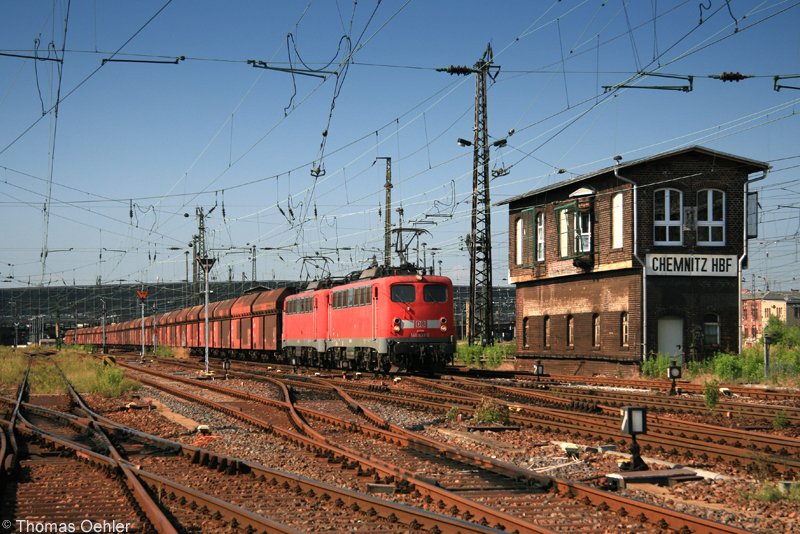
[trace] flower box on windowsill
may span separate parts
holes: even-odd
[[[578,268],[585,270],[590,270],[593,266],[593,256],[591,253],[587,253],[573,258],[573,265]]]

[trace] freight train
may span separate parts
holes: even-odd
[[[353,274],[338,281],[330,279],[311,282],[304,290],[285,288],[249,293],[238,298],[208,303],[208,343],[210,356],[252,360],[324,368],[384,372],[407,371],[435,371],[452,363],[455,347],[453,288],[450,278],[421,273],[410,267],[406,269],[377,267]],[[144,318],[144,344],[151,347],[155,342],[164,346],[187,349],[191,354],[200,355],[205,351],[205,305],[199,305]],[[142,318],[106,326],[106,346],[135,349],[142,346]],[[67,331],[64,337],[67,344],[102,345],[102,328],[97,326]]]

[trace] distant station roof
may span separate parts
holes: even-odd
[[[784,301],[788,303],[800,303],[800,291],[794,290],[789,291],[760,291],[744,293],[742,295],[742,300],[756,300],[779,301]]]
[[[762,170],[767,170],[771,167],[768,163],[750,159],[710,149],[696,145],[691,146],[661,153],[607,167],[563,181],[536,189],[495,203],[496,206],[504,205],[532,196],[573,184],[577,184],[597,176],[612,172],[616,169],[622,169],[629,168],[658,160],[677,156],[693,152],[740,163],[745,166],[753,168],[750,172]]]

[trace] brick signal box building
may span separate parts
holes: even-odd
[[[663,352],[681,359],[703,357],[718,349],[736,351],[739,347],[741,271],[746,264],[747,239],[746,218],[748,183],[765,177],[770,166],[765,163],[694,146],[615,165],[499,202],[509,205],[509,281],[516,285],[516,331],[518,366],[524,369],[540,358],[547,372],[584,374],[601,373],[633,373],[646,355]]]

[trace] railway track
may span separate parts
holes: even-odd
[[[619,417],[617,409],[584,403],[579,408],[598,411],[600,413],[583,413],[571,411],[569,402],[547,394],[525,389],[489,385],[471,380],[459,380],[452,386],[424,379],[413,381],[430,387],[424,391],[403,390],[403,397],[362,390],[357,394],[361,397],[393,402],[422,409],[445,411],[454,404],[471,413],[484,397],[499,399],[511,406],[510,419],[512,423],[551,432],[560,432],[574,438],[580,438],[625,447],[628,439],[619,431]],[[648,418],[648,433],[637,437],[644,451],[677,457],[681,462],[689,461],[706,465],[711,462],[725,462],[738,469],[764,474],[764,470],[790,478],[800,472],[800,462],[793,454],[800,449],[800,440],[696,423],[660,416]],[[536,406],[536,403],[563,404],[558,408]]]
[[[427,477],[409,476],[409,468],[380,462],[377,469],[387,481],[397,486],[410,485],[412,492],[419,493],[432,504],[462,518],[491,523],[490,514],[495,510],[503,509],[522,518],[554,516],[553,524],[545,527],[560,531],[572,531],[580,515],[611,513],[611,518],[605,516],[599,524],[624,526],[619,521],[635,521],[624,528],[642,529],[687,528],[692,531],[719,532],[727,528],[718,524],[655,506],[649,508],[640,502],[623,498],[618,495],[572,482],[552,480],[550,488],[520,488],[518,484],[504,487],[490,486],[485,483],[496,484],[496,479],[483,475],[482,486],[475,486],[475,478],[462,477],[468,480],[469,486],[455,487],[454,480],[442,477],[443,484],[431,484]],[[290,384],[291,396],[298,396],[295,409],[302,418],[311,421],[309,433],[314,435],[320,428],[323,442],[335,448],[341,454],[349,455],[350,461],[375,466],[374,458],[348,450],[352,445],[353,435],[342,441],[351,446],[345,447],[340,438],[343,433],[367,435],[365,451],[376,450],[378,440],[393,442],[403,448],[417,450],[416,466],[420,461],[419,451],[440,451],[432,457],[443,457],[451,461],[455,455],[469,469],[477,469],[465,456],[506,473],[514,471],[514,466],[502,466],[500,462],[458,451],[444,450],[432,440],[414,434],[367,415],[368,411],[345,394],[337,393],[342,399],[336,412],[348,412],[340,418],[330,413],[331,408],[324,413],[309,406],[321,400],[336,402],[332,394],[336,389],[308,378]],[[498,522],[506,530],[533,531],[530,519],[515,526]],[[459,498],[463,504],[448,506],[447,501]],[[234,393],[225,388],[224,392],[248,398],[248,393]],[[394,460],[396,453],[385,452],[384,456]],[[458,493],[470,494],[470,499],[463,499]],[[180,378],[181,382],[190,383],[189,379]],[[212,386],[213,391],[220,391],[219,386]],[[528,472],[526,477],[539,479]],[[354,421],[353,410],[359,416]],[[473,510],[485,515],[479,517]],[[563,514],[554,512],[561,509]]]
[[[570,385],[582,385],[641,389],[665,393],[670,391],[672,385],[671,381],[664,379],[621,379],[610,377],[587,377],[567,375],[548,375],[540,378],[529,372],[468,369],[461,367],[451,367],[447,372],[452,372],[452,376],[463,377],[516,380],[527,383],[551,387]],[[789,402],[796,406],[800,405],[800,392],[774,387],[761,387],[719,384],[735,395],[772,402]],[[681,381],[676,384],[684,393],[703,394],[704,385]]]
[[[244,528],[250,531],[282,532],[343,531],[355,528],[384,532],[403,531],[425,528],[432,532],[485,532],[491,530],[461,521],[352,492],[202,449],[164,440],[125,428],[95,414],[77,398],[76,402],[83,417],[23,403],[23,409],[48,427],[47,431],[31,424],[29,429],[45,441],[52,440],[63,448],[73,447],[77,457],[88,457],[94,462],[110,464],[111,458],[87,449],[86,442],[73,441],[77,433],[106,432],[113,436],[114,446],[107,442],[108,450],[119,448],[122,468],[135,470],[136,474],[169,510],[183,530],[197,530],[201,524],[203,532]],[[91,448],[103,448],[97,438]],[[170,532],[168,528],[158,528],[163,532]]]

